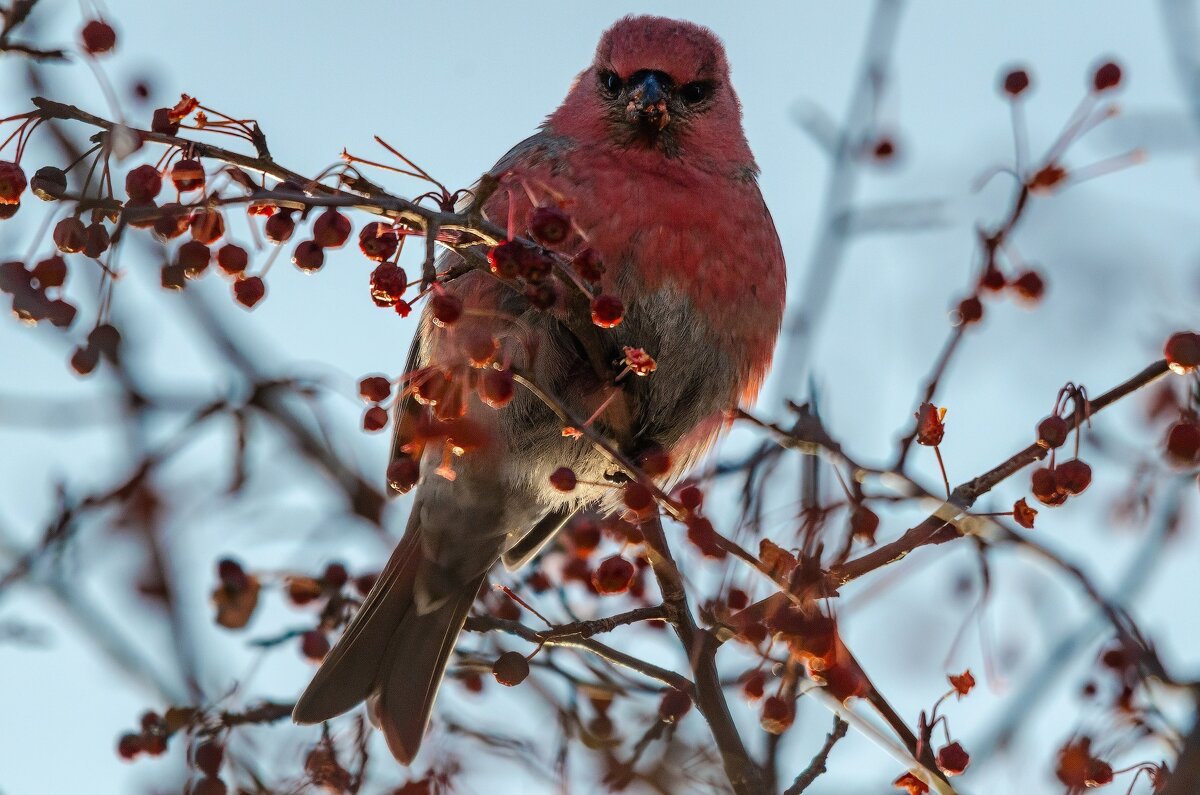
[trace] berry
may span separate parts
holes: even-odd
[[[109,234],[103,223],[95,222],[85,228],[85,243],[83,251],[86,257],[98,258],[109,248],[111,241]]]
[[[1028,72],[1024,69],[1017,68],[1010,71],[1005,75],[1002,84],[1003,91],[1009,96],[1013,98],[1017,97],[1027,90],[1030,85],[1030,78]]]
[[[82,251],[86,244],[86,233],[84,224],[79,218],[73,216],[61,219],[56,225],[53,232],[53,239],[58,250],[64,253],[76,253]]]
[[[1091,482],[1092,475],[1090,466],[1078,459],[1072,459],[1058,464],[1056,471],[1057,489],[1069,495],[1078,495],[1087,489]]]
[[[850,528],[853,536],[872,544],[880,521],[878,515],[864,505],[858,505],[850,516]]]
[[[185,286],[186,280],[185,270],[181,266],[174,264],[163,265],[161,272],[161,285],[164,289],[173,290],[181,290]]]
[[[176,264],[180,266],[188,278],[195,278],[202,274],[208,267],[211,256],[209,246],[193,239],[181,245],[176,256]]]
[[[63,170],[53,166],[45,166],[38,169],[29,182],[29,187],[38,198],[44,201],[54,201],[60,199],[67,191],[67,176]]]
[[[543,206],[536,208],[533,212],[530,223],[530,232],[534,239],[546,246],[553,246],[563,242],[571,232],[571,221],[565,212],[555,206]]]
[[[535,284],[530,284],[523,293],[527,301],[534,307],[544,311],[553,307],[558,300],[558,291],[553,281],[546,280]]]
[[[1171,370],[1178,374],[1186,374],[1195,370],[1200,366],[1200,333],[1194,332],[1179,332],[1172,335],[1167,341],[1164,347],[1164,355]]]
[[[230,275],[235,275],[244,272],[248,266],[248,254],[244,248],[234,244],[225,244],[217,253],[217,263],[223,272]]]
[[[349,579],[348,573],[344,565],[338,562],[334,562],[327,565],[322,576],[322,581],[329,587],[333,589],[340,589],[345,586]]]
[[[744,696],[751,700],[756,700],[762,697],[764,693],[766,676],[762,671],[754,671],[748,676],[743,684],[742,691]]]
[[[892,159],[896,153],[896,146],[895,142],[892,138],[884,136],[878,139],[871,148],[871,154],[876,160],[885,161]]]
[[[1098,92],[1103,92],[1118,86],[1122,78],[1122,71],[1119,65],[1110,61],[1102,64],[1094,70],[1092,83],[1094,91]]]
[[[1021,526],[1029,529],[1033,529],[1037,511],[1029,506],[1023,497],[1014,503],[1013,512],[1014,521]]]
[[[315,662],[319,662],[324,659],[330,649],[330,644],[324,633],[318,630],[311,630],[304,633],[301,637],[301,652],[305,658]]]
[[[99,351],[87,346],[83,347],[78,347],[74,350],[70,359],[70,366],[78,375],[85,376],[91,373],[99,363]]]
[[[205,171],[200,161],[193,159],[183,159],[175,163],[171,171],[171,179],[177,191],[186,192],[203,188],[205,184]]]
[[[23,171],[16,163],[7,161],[0,161],[0,205],[19,205],[21,195],[27,185],[27,181]]]
[[[172,202],[165,204],[160,208],[158,216],[153,222],[153,236],[161,242],[177,238],[190,228],[191,220],[186,210],[180,204]]]
[[[447,327],[454,324],[461,317],[463,310],[463,301],[455,295],[442,291],[438,291],[430,298],[430,307],[434,322],[441,327]]]
[[[62,328],[68,328],[73,322],[77,313],[76,308],[72,305],[63,300],[59,299],[50,302],[47,310],[46,317],[55,327]]]
[[[294,250],[292,260],[298,269],[307,273],[313,273],[321,269],[324,263],[324,251],[315,241],[306,240],[299,243]]]
[[[65,281],[67,270],[66,262],[62,257],[55,255],[38,262],[29,274],[36,280],[42,289],[62,286]]]
[[[627,590],[635,574],[635,569],[632,563],[618,555],[606,559],[600,563],[592,574],[591,581],[597,592],[604,594],[614,594],[621,593]]]
[[[462,341],[461,346],[472,366],[479,368],[487,367],[493,360],[498,347],[498,341],[489,333],[477,330],[466,336],[466,339]]]
[[[657,445],[653,445],[648,449],[642,452],[638,457],[637,463],[642,472],[651,477],[656,477],[667,474],[671,467],[671,457],[665,449]]]
[[[167,135],[175,135],[179,129],[180,121],[172,117],[171,108],[158,108],[152,114],[151,132]]]
[[[228,791],[227,785],[219,778],[213,776],[203,778],[196,782],[192,788],[188,791],[188,795],[227,795]]]
[[[112,27],[104,21],[98,19],[87,22],[81,32],[81,40],[85,51],[91,55],[96,55],[106,53],[112,50],[116,43],[116,34]]]
[[[133,759],[145,750],[142,736],[138,734],[128,733],[121,736],[117,745],[117,753],[122,759],[129,760]]]
[[[1022,273],[1012,282],[1012,287],[1019,297],[1031,303],[1039,301],[1043,296],[1045,289],[1045,284],[1043,279],[1037,272],[1030,270]]]
[[[0,221],[9,219],[15,216],[16,212],[20,209],[20,201],[10,204],[0,203]]]
[[[190,230],[193,239],[206,245],[210,245],[218,241],[224,235],[225,223],[222,215],[215,210],[207,209],[202,209],[192,215],[190,223]]]
[[[499,684],[511,687],[518,685],[528,677],[529,671],[529,664],[525,657],[518,652],[510,651],[499,655],[493,666],[493,675]]]
[[[359,382],[359,396],[368,403],[381,403],[389,398],[391,394],[392,385],[390,380],[384,376],[375,375],[362,378]]]
[[[1056,473],[1053,469],[1044,466],[1034,471],[1031,477],[1031,490],[1036,498],[1041,502],[1049,506],[1061,505],[1066,500],[1067,494],[1059,491]]]
[[[598,547],[602,539],[600,524],[590,518],[585,516],[572,521],[568,530],[569,543],[576,556],[580,558],[586,558]]]
[[[289,577],[286,582],[287,595],[289,600],[296,606],[302,606],[315,601],[321,597],[323,590],[320,583],[311,577]]]
[[[419,463],[411,457],[401,457],[391,462],[388,467],[386,476],[389,485],[399,493],[405,493],[413,488],[419,480]]]
[[[241,563],[229,558],[224,558],[217,562],[217,575],[223,587],[233,591],[239,591],[245,589],[250,581]]]
[[[134,202],[149,202],[158,196],[162,186],[162,175],[153,165],[145,164],[132,169],[126,176],[125,185],[129,199]]]
[[[659,704],[658,713],[660,719],[668,723],[676,722],[690,711],[692,704],[692,699],[688,694],[672,687],[665,692]]]
[[[196,768],[208,776],[213,777],[217,776],[223,761],[224,749],[221,744],[213,740],[207,740],[197,746],[194,752],[194,760]]]
[[[573,470],[567,467],[560,467],[550,474],[549,479],[552,486],[559,491],[565,492],[569,492],[575,489],[577,484],[577,478]]]
[[[522,246],[515,242],[504,242],[488,250],[488,259],[491,272],[501,278],[508,279],[514,278],[519,274]]]
[[[323,248],[339,248],[345,244],[352,230],[352,226],[350,220],[333,208],[330,208],[317,217],[312,229],[314,243]]]
[[[629,508],[635,511],[641,512],[647,509],[653,504],[654,496],[650,489],[640,483],[635,481],[626,484],[623,493],[623,502]]]
[[[962,324],[967,325],[978,322],[982,319],[983,313],[983,305],[979,298],[974,295],[960,301],[958,308],[958,314]]]
[[[593,323],[597,326],[603,328],[612,328],[620,324],[623,318],[624,308],[623,304],[617,297],[606,294],[602,294],[593,300],[591,306],[591,315]]]
[[[386,224],[381,222],[373,222],[363,227],[359,235],[359,244],[361,252],[369,259],[382,262],[390,258],[397,251],[399,240],[396,231]]]
[[[514,394],[514,378],[509,370],[485,370],[480,378],[478,386],[478,393],[483,402],[493,408],[501,408],[512,401]]]
[[[1056,415],[1052,415],[1045,418],[1037,425],[1038,444],[1048,449],[1060,448],[1066,441],[1071,428],[1066,420]]]
[[[295,222],[290,211],[285,210],[277,212],[269,217],[264,226],[264,234],[271,243],[280,245],[290,239],[295,229]]]
[[[938,751],[936,760],[939,768],[948,775],[961,775],[968,766],[970,759],[969,755],[958,742],[953,742]]]
[[[87,345],[97,350],[106,358],[113,360],[117,359],[121,342],[121,336],[117,329],[110,324],[105,323],[97,326],[90,331],[87,338]]]
[[[1004,288],[1007,283],[1006,277],[994,264],[990,264],[980,278],[979,284],[983,288],[990,291],[998,291]]]
[[[773,696],[766,699],[761,712],[760,723],[764,731],[773,734],[782,734],[792,723],[794,719],[794,709],[792,704],[779,696]]]
[[[1182,420],[1170,426],[1166,438],[1166,454],[1172,463],[1184,467],[1189,467],[1200,463],[1200,425],[1186,420]]]
[[[694,512],[698,510],[702,505],[704,496],[703,492],[696,486],[692,484],[689,484],[680,488],[676,494],[676,498],[682,506],[689,511]]]
[[[547,252],[534,248],[524,247],[520,250],[519,269],[519,275],[531,284],[539,284],[550,275],[554,268],[554,260]]]
[[[239,279],[233,283],[233,290],[235,298],[238,302],[247,308],[252,308],[265,297],[265,284],[261,278],[256,276],[252,276]]]
[[[377,266],[371,274],[370,279],[371,295],[377,306],[393,306],[398,302],[405,292],[407,285],[407,276],[403,269],[396,265],[384,262]]]
[[[388,422],[388,415],[387,410],[379,406],[370,406],[364,413],[362,423],[364,430],[368,432],[378,432],[387,426]]]
[[[600,281],[605,270],[604,266],[593,249],[587,248],[576,255],[572,262],[577,274],[586,281],[595,284]]]

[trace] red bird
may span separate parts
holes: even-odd
[[[684,21],[638,15],[620,20],[601,37],[592,65],[580,74],[565,100],[534,135],[503,156],[492,172],[501,185],[482,208],[487,218],[524,229],[537,206],[561,207],[572,223],[556,249],[570,254],[587,248],[604,266],[599,288],[625,305],[621,323],[596,333],[608,362],[621,362],[625,346],[644,349],[658,364],[648,377],[601,378],[558,307],[534,306],[555,299],[552,281],[526,269],[525,292],[478,270],[436,288],[408,358],[405,396],[397,408],[392,472],[420,469],[420,479],[406,533],[366,600],[294,708],[294,721],[314,724],[347,711],[365,699],[395,758],[409,764],[417,753],[451,650],[489,570],[501,556],[510,569],[522,565],[581,507],[613,508],[620,496],[614,464],[585,440],[563,436],[563,420],[529,391],[519,386],[509,401],[508,370],[518,371],[581,418],[593,416],[596,430],[623,442],[630,456],[657,449],[661,484],[672,484],[713,445],[731,407],[754,399],[770,364],[784,306],[785,266],[777,234],[756,182],[758,170],[741,127],[740,110],[721,42],[707,29]],[[551,485],[550,475],[564,466],[574,471],[580,485],[567,493]],[[447,253],[443,268],[460,260]]]

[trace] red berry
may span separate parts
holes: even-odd
[[[1021,526],[1029,529],[1033,529],[1037,511],[1029,506],[1023,497],[1014,503],[1013,512],[1014,521]]]
[[[79,218],[73,216],[64,218],[57,223],[53,232],[53,239],[58,250],[64,253],[77,253],[83,250],[86,244],[86,232],[84,224]]]
[[[680,488],[676,496],[681,505],[689,511],[695,512],[702,506],[704,495],[702,491],[696,486],[691,483]]]
[[[1122,76],[1122,71],[1119,65],[1113,62],[1105,62],[1095,69],[1092,82],[1093,88],[1096,92],[1103,92],[1115,87],[1121,82]]]
[[[742,692],[749,700],[756,700],[762,697],[764,693],[766,677],[762,671],[754,671],[748,676],[743,684]]]
[[[329,587],[335,589],[340,589],[345,586],[349,579],[348,573],[344,565],[338,562],[334,562],[327,565],[323,573],[322,578],[323,582]]]
[[[209,246],[193,239],[181,245],[176,255],[176,264],[183,268],[185,275],[189,278],[194,278],[200,275],[207,269],[211,256]]]
[[[606,269],[593,249],[587,248],[576,255],[572,262],[576,272],[581,278],[593,284],[599,283]]]
[[[363,227],[359,235],[359,243],[360,249],[369,259],[382,262],[388,259],[396,252],[399,240],[396,231],[388,225],[381,222],[373,222]]]
[[[563,492],[569,492],[575,489],[577,484],[577,478],[573,470],[567,467],[560,467],[550,474],[549,480],[552,486],[556,489]]]
[[[116,41],[116,34],[112,27],[105,22],[97,19],[87,22],[81,32],[81,41],[86,52],[92,55],[107,53],[114,48]]]
[[[520,251],[521,245],[515,242],[505,242],[489,249],[488,254],[489,265],[491,272],[501,278],[508,279],[514,278],[519,274],[521,255]]]
[[[249,578],[241,564],[231,558],[222,558],[217,565],[217,575],[223,586],[234,591],[243,590],[249,584]]]
[[[1011,97],[1015,98],[1027,90],[1030,84],[1030,78],[1028,72],[1024,69],[1019,68],[1010,71],[1005,75],[1002,84],[1003,91]]]
[[[588,557],[601,543],[602,537],[600,525],[589,516],[582,516],[573,520],[568,528],[567,537],[571,548],[577,557],[584,558]]]
[[[265,297],[265,284],[261,278],[256,276],[251,276],[239,279],[233,283],[233,290],[235,298],[238,302],[247,308],[252,308]]]
[[[779,696],[773,696],[766,699],[763,705],[760,721],[763,730],[773,734],[782,734],[792,723],[794,719],[794,708],[792,704]]]
[[[301,653],[308,659],[315,662],[319,662],[324,659],[330,649],[330,644],[324,633],[318,630],[311,630],[304,633],[301,637]]]
[[[518,685],[529,676],[529,664],[525,657],[518,652],[510,651],[500,655],[493,665],[493,675],[498,683],[509,687]]]
[[[1044,279],[1036,272],[1031,270],[1021,273],[1012,283],[1012,287],[1020,297],[1030,302],[1036,302],[1042,298],[1045,290]]]
[[[141,735],[132,733],[128,733],[121,736],[118,742],[117,749],[118,754],[122,759],[129,760],[133,759],[145,750],[143,739]]]
[[[39,286],[43,289],[53,287],[59,287],[64,284],[67,274],[67,268],[65,260],[60,256],[55,255],[38,262],[32,270],[30,275],[37,280]]]
[[[953,742],[938,751],[936,760],[939,768],[948,775],[961,775],[969,764],[970,759],[969,755],[958,742]]]
[[[0,221],[9,219],[15,216],[16,212],[20,209],[20,202],[18,201],[17,203],[9,204],[0,203]]]
[[[1068,421],[1054,414],[1043,419],[1037,427],[1038,443],[1049,450],[1061,447],[1067,440],[1070,430]]]
[[[603,328],[612,328],[618,325],[623,320],[624,307],[622,302],[615,296],[603,294],[593,300],[591,306],[591,315],[593,323],[597,326]]]
[[[419,463],[411,457],[401,457],[391,462],[387,469],[387,481],[391,487],[400,493],[405,493],[413,488],[419,480]]]
[[[374,302],[379,306],[394,306],[400,299],[406,290],[407,284],[407,277],[403,269],[394,264],[385,262],[377,266],[371,274],[370,279],[371,292]]]
[[[463,312],[463,302],[458,296],[442,291],[436,291],[430,300],[430,306],[434,322],[441,327],[446,327],[454,324],[461,316]]]
[[[1006,276],[993,264],[987,268],[980,278],[979,283],[981,287],[990,291],[998,291],[1004,288],[1007,284]]]
[[[1166,454],[1173,464],[1185,467],[1189,467],[1200,463],[1200,425],[1187,420],[1182,420],[1170,426],[1166,438]]]
[[[959,302],[958,311],[959,317],[962,324],[967,325],[981,321],[983,314],[983,305],[979,298],[975,296],[971,296]]]
[[[554,259],[550,254],[540,249],[529,247],[522,247],[519,251],[519,275],[531,284],[538,284],[545,280],[554,270]]]
[[[876,513],[864,505],[858,505],[850,516],[850,527],[852,535],[856,538],[870,543],[874,542],[880,520]]]
[[[1092,475],[1090,466],[1078,459],[1072,459],[1058,464],[1055,472],[1057,489],[1073,496],[1082,493],[1091,483]]]
[[[67,175],[62,169],[52,166],[43,166],[36,171],[34,175],[29,181],[29,187],[38,198],[44,201],[54,201],[63,197],[67,189]],[[3,179],[2,175],[4,163],[0,163],[0,182]],[[0,205],[4,200],[0,195]]]
[[[158,216],[153,220],[153,233],[155,238],[161,242],[177,238],[191,226],[191,219],[187,210],[177,203],[172,202],[163,205],[159,210]]]
[[[1031,490],[1034,496],[1042,503],[1051,506],[1061,505],[1066,499],[1067,495],[1059,490],[1055,471],[1047,467],[1043,467],[1034,471],[1031,478]]]
[[[1164,347],[1164,355],[1170,368],[1174,372],[1182,375],[1193,371],[1200,367],[1200,333],[1194,332],[1179,332],[1172,335],[1167,341]]]
[[[352,230],[351,221],[332,207],[318,216],[313,226],[313,239],[315,244],[323,248],[339,248],[345,244]]]
[[[102,222],[94,222],[85,228],[85,245],[83,251],[86,257],[98,258],[109,248],[111,241],[109,234]]]
[[[651,477],[657,477],[665,474],[670,470],[672,462],[669,454],[662,446],[654,445],[641,453],[638,457],[637,464],[644,473]]]
[[[627,590],[635,574],[635,569],[632,563],[618,555],[606,559],[600,563],[592,574],[591,581],[597,592],[604,594],[614,594],[621,593]]]
[[[488,366],[493,360],[498,347],[498,342],[491,334],[480,330],[475,330],[467,335],[461,344],[462,349],[472,366],[479,368]]]
[[[368,403],[381,403],[389,398],[391,394],[392,385],[390,380],[384,376],[375,375],[362,378],[359,382],[359,393],[361,398]]]
[[[144,164],[133,169],[127,174],[125,184],[127,194],[130,200],[137,202],[149,202],[156,198],[162,188],[162,177],[160,173],[153,165]]]
[[[556,304],[558,297],[558,290],[552,279],[529,285],[522,294],[532,306],[543,311],[551,308]]]
[[[204,188],[206,175],[202,164],[197,159],[183,159],[175,163],[171,171],[171,179],[177,191],[185,192]]]
[[[198,745],[194,752],[194,760],[196,768],[208,776],[215,778],[218,774],[223,761],[224,749],[222,745],[214,740],[207,740]]]
[[[27,184],[26,178],[23,171],[16,163],[7,161],[0,161],[0,205],[19,205],[21,196]]]
[[[489,369],[484,371],[479,380],[478,393],[483,402],[494,408],[500,408],[507,405],[514,397],[514,380],[510,371]]]
[[[86,347],[78,347],[74,350],[70,359],[70,365],[77,374],[83,376],[90,374],[99,363],[99,352],[93,348],[84,346]]]
[[[248,265],[248,255],[245,249],[235,244],[226,244],[217,252],[217,264],[226,274],[233,275],[239,274],[245,271]]]
[[[670,723],[676,722],[690,711],[692,704],[692,698],[686,693],[673,687],[665,691],[659,705],[658,712],[659,718],[665,722]]]
[[[192,786],[187,795],[227,795],[228,791],[227,785],[219,778],[214,776],[200,779]]]
[[[167,135],[174,135],[179,131],[180,121],[172,117],[171,108],[158,108],[153,113],[151,127],[151,132]]]
[[[313,273],[321,269],[324,263],[324,251],[315,241],[306,240],[299,243],[294,250],[292,260],[298,269],[307,273]]]
[[[649,488],[635,481],[626,484],[623,491],[623,501],[626,506],[632,510],[640,512],[646,510],[653,504],[654,498],[653,494]]]
[[[224,235],[225,223],[222,215],[218,211],[210,209],[202,209],[193,214],[190,224],[192,238],[206,245],[210,245],[216,242]]]
[[[740,610],[746,607],[749,602],[749,595],[744,591],[737,588],[731,588],[726,598],[726,602],[731,609],[736,610]]]
[[[388,422],[388,415],[387,410],[379,406],[371,406],[364,412],[362,424],[365,431],[370,432],[376,432],[381,430],[387,426]]]
[[[292,216],[292,211],[282,210],[269,217],[264,227],[264,234],[270,242],[279,245],[290,239],[295,229],[295,222]]]
[[[571,221],[565,212],[554,206],[543,206],[536,208],[533,212],[530,223],[530,233],[534,239],[546,246],[553,246],[563,242],[571,232]]]

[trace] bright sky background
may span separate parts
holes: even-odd
[[[1033,313],[1006,301],[989,303],[982,333],[971,334],[938,399],[951,408],[944,452],[953,481],[968,479],[1025,445],[1064,381],[1083,382],[1097,394],[1151,362],[1168,331],[1199,324],[1200,189],[1195,131],[1165,41],[1161,7],[1155,3],[922,2],[905,11],[882,113],[900,143],[899,163],[866,171],[860,188],[867,202],[947,199],[947,225],[936,231],[869,236],[851,243],[815,353],[805,372],[776,372],[767,394],[799,397],[811,372],[829,428],[862,459],[883,460],[908,422],[917,390],[948,332],[947,311],[976,268],[974,226],[1003,212],[1010,185],[1000,178],[975,195],[975,177],[1012,157],[1007,108],[994,91],[999,70],[1015,61],[1029,64],[1035,85],[1028,109],[1033,153],[1041,152],[1076,105],[1096,59],[1115,56],[1126,68],[1125,116],[1074,147],[1065,162],[1077,167],[1144,144],[1149,161],[1036,204],[1015,243],[1048,276],[1048,299]],[[277,161],[309,174],[333,162],[342,148],[378,157],[371,136],[379,133],[453,188],[469,184],[556,106],[611,21],[632,11],[686,17],[709,26],[725,40],[765,196],[780,230],[794,286],[804,275],[828,169],[824,153],[793,119],[797,102],[809,103],[840,119],[854,81],[871,3],[609,3],[159,3],[107,0],[120,37],[118,53],[102,65],[124,97],[131,78],[148,77],[160,106],[186,91],[219,110],[260,121]],[[35,589],[0,596],[0,615],[43,628],[45,648],[0,644],[0,794],[146,792],[173,766],[168,760],[121,764],[112,747],[154,698],[95,655],[68,620]],[[252,315],[230,310],[237,329],[299,371],[328,374],[348,399],[334,405],[337,433],[370,473],[383,472],[387,440],[358,432],[352,381],[363,373],[400,371],[413,326],[370,305],[363,259],[348,249],[330,256],[321,275],[305,278],[281,260],[270,275],[268,299]],[[978,633],[972,628],[951,663],[943,661],[970,602],[954,605],[956,579],[974,572],[971,558],[964,549],[918,553],[897,572],[913,572],[879,597],[849,588],[846,639],[904,717],[912,720],[944,690],[944,670],[972,667],[982,681]],[[357,528],[316,538],[311,500],[293,483],[270,506],[246,504],[211,516],[198,498],[177,538],[199,623],[206,621],[212,559],[230,550],[257,567],[315,566],[337,556],[363,569],[385,553]],[[115,435],[65,415],[25,428],[5,418],[0,402],[0,529],[33,540],[49,513],[59,478],[80,489],[112,483],[126,465]],[[967,750],[1053,639],[1079,622],[1078,594],[1035,564],[1001,566],[988,619],[1003,669],[998,680],[949,712]],[[1064,685],[1037,710],[1020,746],[963,779],[971,793],[1057,792],[1049,762],[1055,746],[1093,715],[1072,697],[1089,672],[1066,671]],[[1124,468],[1105,461],[1094,495],[1039,517],[1038,537],[1082,563],[1107,586],[1143,540],[1107,520]],[[1194,532],[1175,539],[1135,610],[1181,675],[1195,674],[1200,655],[1195,569],[1200,544]],[[102,378],[81,382],[68,374],[59,334],[0,321],[0,396],[82,397],[111,391]],[[205,352],[194,350],[180,310],[148,309],[157,275],[148,268],[127,286],[127,311],[153,331],[150,356],[167,387],[207,386]],[[814,793],[884,792],[898,766],[860,738],[839,745]],[[88,69],[80,64],[46,68],[50,96],[108,113]],[[1099,419],[1117,459],[1156,444],[1132,403]],[[311,669],[287,651],[255,673],[253,694],[292,698]],[[785,757],[792,774],[804,767],[829,723],[824,711],[806,705]],[[36,16],[40,42],[73,41],[80,22],[77,4],[44,0]],[[46,209],[30,198],[20,222],[0,223],[0,257],[23,256]],[[21,62],[0,57],[0,118],[27,108]],[[488,780],[485,762],[463,791],[539,793],[544,783]],[[141,609],[103,590],[104,577],[123,576],[117,564],[87,580],[99,609],[116,612]],[[244,637],[203,629],[216,654],[241,655]],[[277,608],[259,619],[257,638],[296,619]],[[206,440],[200,459],[226,467],[227,440]],[[1020,477],[998,490],[994,506],[1010,504],[1027,482]],[[269,507],[278,531],[266,539],[250,528]],[[915,454],[929,482],[937,477],[932,455]],[[485,708],[451,695],[461,717]],[[196,456],[179,478],[207,477]],[[756,714],[736,702],[737,719],[752,727]],[[125,543],[118,537],[81,542],[84,561],[90,544]],[[154,638],[141,639],[151,653],[164,652]],[[776,531],[790,519],[783,501]],[[895,535],[903,518],[882,528]],[[946,559],[921,566],[921,555]]]

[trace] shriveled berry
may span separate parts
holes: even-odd
[[[591,315],[593,323],[597,326],[603,328],[613,328],[622,322],[624,311],[624,305],[615,295],[603,294],[593,300],[591,306]]]
[[[957,309],[960,321],[963,325],[969,325],[980,321],[983,316],[983,305],[979,298],[975,296],[971,296],[961,301]]]
[[[692,706],[692,699],[688,694],[675,688],[671,688],[665,691],[659,704],[658,713],[660,719],[669,723],[673,723],[677,721],[689,712]]]
[[[388,422],[388,415],[387,410],[379,406],[371,406],[365,410],[362,423],[364,430],[368,432],[376,432],[381,430],[387,426]]]
[[[171,172],[171,179],[177,191],[187,192],[204,188],[206,176],[203,166],[199,160],[189,158],[180,160],[173,165]]]
[[[407,456],[398,458],[390,463],[387,469],[386,475],[388,483],[393,489],[400,493],[405,493],[413,488],[419,480],[419,465],[417,461]]]
[[[377,306],[393,306],[400,300],[406,290],[407,284],[407,277],[405,271],[395,264],[383,262],[374,269],[370,277],[370,282],[372,298]]]
[[[221,213],[212,209],[200,209],[191,216],[190,227],[192,238],[206,245],[210,245],[218,241],[224,235],[225,227],[224,219]]]
[[[1002,88],[1005,94],[1014,98],[1020,95],[1028,89],[1030,85],[1030,78],[1028,72],[1022,68],[1010,70],[1004,77],[1002,83]]]
[[[363,377],[359,382],[359,396],[368,403],[381,403],[391,397],[392,383],[387,377],[379,375]]]
[[[1056,471],[1056,485],[1058,490],[1073,496],[1081,493],[1091,484],[1092,474],[1090,466],[1081,460],[1077,459],[1072,459],[1058,464]]]
[[[635,569],[632,563],[620,555],[610,557],[601,562],[592,574],[591,581],[597,592],[603,594],[614,594],[621,593],[627,590],[635,574]]]
[[[1178,374],[1186,374],[1200,368],[1200,332],[1177,332],[1169,337],[1164,346],[1164,355],[1171,370]]]
[[[193,756],[196,768],[208,776],[215,777],[219,774],[224,755],[224,746],[214,740],[206,740],[198,745],[195,750]]]
[[[759,670],[751,673],[746,679],[743,684],[742,691],[744,696],[750,700],[756,700],[760,698],[764,695],[766,677],[764,672]]]
[[[226,244],[217,251],[217,265],[225,274],[234,275],[244,272],[248,266],[248,254],[244,248],[235,244]]]
[[[281,210],[270,216],[264,226],[264,235],[273,244],[280,245],[290,239],[295,229],[295,223],[291,211]]]
[[[248,309],[252,308],[265,297],[265,284],[261,278],[256,276],[251,276],[239,279],[233,283],[233,292],[236,300]]]
[[[0,161],[0,205],[19,205],[21,196],[27,184],[27,180],[23,171],[16,163],[8,161]]]
[[[116,43],[116,35],[114,29],[107,23],[102,20],[96,19],[86,23],[81,32],[81,41],[84,49],[88,54],[95,55],[106,53],[112,50]]]
[[[1200,424],[1187,420],[1182,420],[1173,424],[1167,432],[1165,448],[1167,457],[1173,464],[1184,467],[1189,467],[1200,463]]]
[[[1044,294],[1045,284],[1042,276],[1035,271],[1030,270],[1022,273],[1012,282],[1012,288],[1021,298],[1029,302],[1038,302]]]
[[[162,189],[162,174],[153,166],[146,163],[133,169],[126,176],[125,185],[128,198],[135,202],[146,202],[154,200]]]
[[[369,259],[382,262],[390,258],[397,250],[399,239],[396,231],[386,224],[381,222],[373,222],[363,227],[359,235],[359,244],[361,252]]]
[[[565,492],[569,492],[575,489],[577,484],[577,478],[575,472],[568,467],[560,467],[550,474],[549,480],[552,486],[559,491]]]
[[[63,197],[67,189],[67,175],[62,169],[52,166],[43,166],[36,171],[34,175],[29,181],[29,186],[34,195],[44,201],[54,201]]]
[[[484,370],[479,380],[478,389],[479,395],[483,402],[494,408],[500,408],[507,405],[514,397],[514,380],[512,374],[509,370],[492,370]]]
[[[305,658],[315,662],[319,662],[324,659],[330,649],[330,644],[328,639],[323,632],[316,630],[311,630],[304,633],[301,637],[301,652]]]
[[[177,238],[190,228],[191,218],[188,210],[177,203],[173,202],[162,205],[158,212],[158,216],[153,220],[153,234],[156,239],[162,242]]]
[[[83,250],[86,243],[86,237],[85,226],[79,218],[73,216],[64,218],[57,223],[53,232],[53,239],[58,250],[64,253],[77,253]]]
[[[525,657],[518,652],[510,651],[502,654],[498,657],[493,666],[493,675],[498,683],[509,687],[519,685],[529,676],[529,664]]]
[[[870,543],[874,542],[876,532],[880,522],[879,516],[869,508],[864,505],[858,505],[850,515],[850,527],[853,537]]]
[[[454,324],[461,316],[463,312],[463,302],[458,296],[442,291],[436,291],[430,299],[430,308],[434,322],[441,327],[447,327]]]
[[[939,749],[936,759],[938,767],[949,776],[961,775],[969,765],[970,759],[969,755],[958,742],[953,742]]]
[[[1068,421],[1054,414],[1043,419],[1038,425],[1037,429],[1039,445],[1048,449],[1060,448],[1067,440],[1070,430]]]
[[[534,239],[546,246],[554,246],[564,241],[571,232],[571,222],[567,214],[557,207],[553,206],[543,206],[534,209],[530,222],[530,233]]]
[[[208,267],[211,256],[209,247],[203,243],[196,240],[190,240],[181,245],[176,256],[176,264],[183,268],[185,275],[189,278],[195,278],[202,274]]]
[[[323,248],[340,248],[346,243],[352,230],[351,222],[347,217],[333,208],[329,208],[316,218],[312,228],[314,244]]]
[[[304,240],[297,245],[293,253],[292,261],[297,268],[307,273],[313,273],[321,269],[324,264],[324,251],[317,243],[311,240]]]
[[[1103,92],[1113,88],[1120,84],[1122,77],[1122,71],[1119,65],[1112,61],[1101,64],[1097,67],[1093,74],[1092,87],[1097,92]]]
[[[102,222],[94,222],[85,228],[85,244],[82,252],[88,257],[98,258],[109,248],[111,241],[110,235]]]
[[[1028,505],[1025,499],[1021,498],[1014,503],[1013,514],[1014,521],[1018,524],[1028,529],[1033,529],[1037,511]]]
[[[36,280],[41,288],[61,287],[64,283],[67,275],[67,266],[65,260],[60,256],[54,255],[38,262],[32,270],[30,275]]]
[[[779,696],[770,696],[764,702],[760,718],[760,724],[764,731],[773,734],[781,734],[794,722],[794,707],[790,702]]]
[[[323,592],[320,582],[310,577],[296,577],[287,577],[286,584],[286,590],[289,601],[296,606],[301,606],[309,604],[320,598]]]

